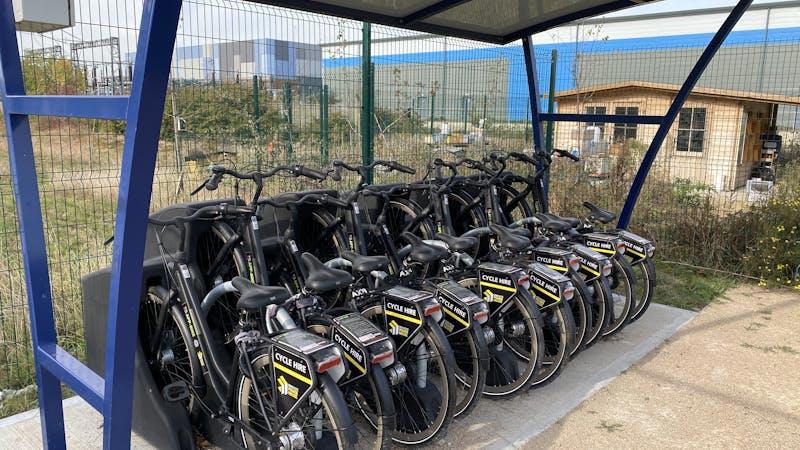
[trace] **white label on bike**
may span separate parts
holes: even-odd
[[[185,264],[181,264],[180,266],[180,270],[182,275],[185,279],[190,279],[191,275],[188,268]]]
[[[251,222],[253,227],[253,229],[258,230],[259,228],[259,226],[258,221],[256,216],[252,216],[251,218]]]
[[[383,230],[385,234],[389,235],[390,233],[387,226],[385,225],[383,225]]]
[[[442,202],[445,207],[449,206],[449,196],[445,194],[442,198]]]
[[[356,213],[354,214],[359,214],[360,212],[360,210],[357,202],[353,202],[352,205],[353,211]]]
[[[290,248],[292,251],[293,252],[297,252],[298,250],[298,248],[294,240],[290,240],[289,242]]]

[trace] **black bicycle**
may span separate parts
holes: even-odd
[[[258,286],[242,278],[235,278],[219,285],[201,297],[204,286],[190,247],[194,242],[191,224],[201,221],[217,221],[253,213],[252,207],[221,203],[199,208],[190,215],[168,219],[152,217],[149,223],[155,228],[164,266],[164,277],[159,284],[150,286],[142,305],[140,333],[148,363],[165,400],[182,403],[191,417],[202,410],[209,416],[224,423],[225,431],[237,445],[248,448],[354,448],[357,438],[352,418],[336,382],[346,371],[340,351],[331,341],[298,329],[270,333],[264,326],[264,311],[269,307],[279,307],[292,297],[284,288]],[[227,292],[239,294],[235,307],[238,318],[231,353],[226,352],[226,343],[212,329],[207,318],[211,305]],[[178,248],[171,252],[162,244],[161,233],[170,228],[178,231]]]
[[[396,413],[389,380],[384,370],[394,365],[394,348],[387,335],[352,309],[340,308],[332,310],[322,298],[320,289],[330,285],[348,284],[351,279],[347,273],[324,273],[298,261],[302,266],[292,266],[293,273],[303,273],[306,277],[327,278],[324,285],[306,285],[294,293],[283,309],[267,308],[265,322],[268,330],[303,329],[330,339],[341,348],[349,370],[339,380],[339,386],[349,407],[363,419],[356,422],[360,445],[366,448],[380,448],[389,444],[395,425]],[[266,172],[254,172],[244,173],[218,166],[212,168],[212,174],[200,187],[215,190],[224,176],[232,177],[238,181],[251,181],[256,187],[249,206],[250,213],[214,223],[199,248],[202,255],[200,266],[206,279],[213,280],[216,286],[228,279],[245,278],[261,285],[277,284],[288,290],[294,286],[290,283],[275,283],[275,280],[285,280],[280,269],[269,265],[265,256],[258,211],[263,211],[263,204],[276,202],[261,198],[264,179],[278,175],[322,179],[325,175],[302,166],[290,165],[276,167]],[[298,204],[337,201],[332,196],[310,194],[296,199]],[[222,309],[219,315],[224,316],[227,309]]]

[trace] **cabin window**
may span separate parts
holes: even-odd
[[[614,142],[624,142],[631,139],[637,139],[637,123],[614,123]],[[615,107],[615,115],[620,115],[639,116],[639,107]]]
[[[604,106],[586,106],[586,114],[590,114],[603,115],[607,114],[607,108]],[[605,122],[587,122],[587,126],[593,126],[598,127],[604,134],[605,130]]]
[[[704,147],[705,132],[706,124],[706,108],[683,108],[680,113],[678,121],[678,133],[676,147],[676,151],[693,152],[702,152]]]

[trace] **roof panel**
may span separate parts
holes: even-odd
[[[248,0],[255,3],[269,4],[404,28],[495,43],[505,43],[576,20],[659,0],[307,0],[303,1],[281,0]]]

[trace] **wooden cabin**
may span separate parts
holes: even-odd
[[[762,159],[762,135],[774,127],[778,105],[800,105],[800,97],[796,97],[708,88],[696,87],[690,95],[664,143],[654,166],[655,171],[671,179],[686,179],[707,185],[718,191],[732,191],[744,186],[753,175],[754,169]],[[633,81],[626,81],[558,92],[555,97],[559,113],[579,113],[641,115],[664,115],[679,89],[678,85]],[[600,177],[619,155],[632,151],[634,156],[640,158],[652,140],[659,125],[640,125],[624,123],[587,123],[561,122],[556,124],[554,139],[556,148],[577,150]]]

